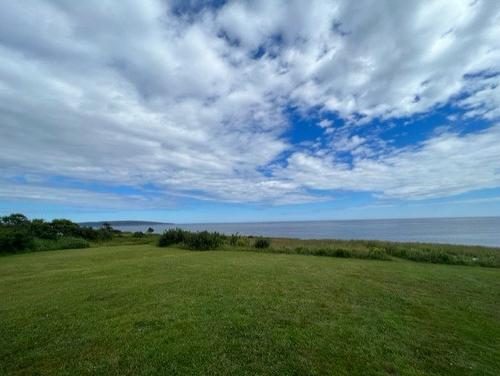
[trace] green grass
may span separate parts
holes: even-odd
[[[196,252],[144,244],[22,254],[0,258],[0,374],[121,375],[257,375],[498,375],[500,370],[500,269],[417,263],[399,259],[385,261],[234,251]]]
[[[145,244],[156,245],[160,236],[156,234],[146,234],[142,237],[134,237],[133,233],[127,232],[122,233],[114,236],[111,240],[95,241],[91,242],[91,247],[96,247],[126,245],[141,245]]]
[[[69,249],[73,249],[86,248],[90,246],[89,242],[85,239],[73,237],[64,237],[57,239],[53,240],[49,239],[44,239],[34,238],[34,251],[45,251],[52,250]]]

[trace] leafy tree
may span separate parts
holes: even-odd
[[[69,220],[65,219],[54,219],[51,223],[52,227],[59,236],[74,236],[76,235],[78,231],[79,225]]]
[[[101,228],[108,231],[113,231],[113,229],[111,225],[109,224],[111,223],[105,222],[103,223],[102,224]]]
[[[150,234],[154,233],[154,229],[151,227],[150,226],[147,230],[147,233]]]
[[[29,219],[25,216],[19,213],[15,213],[8,216],[1,217],[1,221],[3,225],[10,226],[25,226],[29,224]]]
[[[51,223],[46,222],[42,219],[32,219],[30,226],[30,231],[33,236],[44,239],[57,239],[57,231]]]

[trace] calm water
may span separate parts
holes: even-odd
[[[345,239],[368,239],[402,241],[447,243],[493,246],[500,246],[500,217],[482,217],[476,218],[403,219],[379,220],[345,220],[323,221],[283,222],[236,223],[186,224],[180,224],[172,226],[164,225],[158,225],[152,226],[156,232],[161,232],[169,227],[179,227],[187,230],[198,231],[205,230],[222,232],[227,234],[238,233],[245,235],[250,235],[276,237],[288,237],[308,239],[326,239],[330,238]],[[126,231],[144,231],[150,226],[122,226],[117,228]]]

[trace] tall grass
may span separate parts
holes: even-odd
[[[423,243],[404,243],[384,241],[352,240],[310,240],[288,239],[273,239],[274,252],[308,254],[341,257],[382,259],[399,258],[417,262],[462,265],[472,265],[492,267],[500,267],[500,248],[492,248],[475,246]]]
[[[471,265],[493,267],[500,267],[500,248],[493,248],[474,246],[421,243],[402,243],[383,241],[353,240],[310,240],[275,238],[271,239],[257,238],[235,234],[228,236],[215,232],[192,232],[180,229],[169,229],[160,237],[158,245],[163,246],[177,245],[194,250],[228,249],[235,250],[257,250],[261,252],[309,255],[348,258],[383,260],[389,260],[397,258],[418,262],[458,265]]]
[[[273,247],[263,250],[263,252],[275,253],[294,254],[306,255],[348,258],[383,260],[390,260],[389,255],[384,250],[377,248],[368,249],[363,248],[333,247],[324,247],[318,248],[303,246],[293,248],[285,247]]]

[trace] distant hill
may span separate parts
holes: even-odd
[[[141,221],[125,220],[122,220],[118,221],[106,221],[84,222],[80,222],[79,225],[83,226],[96,227],[100,227],[105,223],[109,223],[112,227],[117,226],[132,226],[155,225],[172,225],[173,223],[158,222],[150,221]]]

